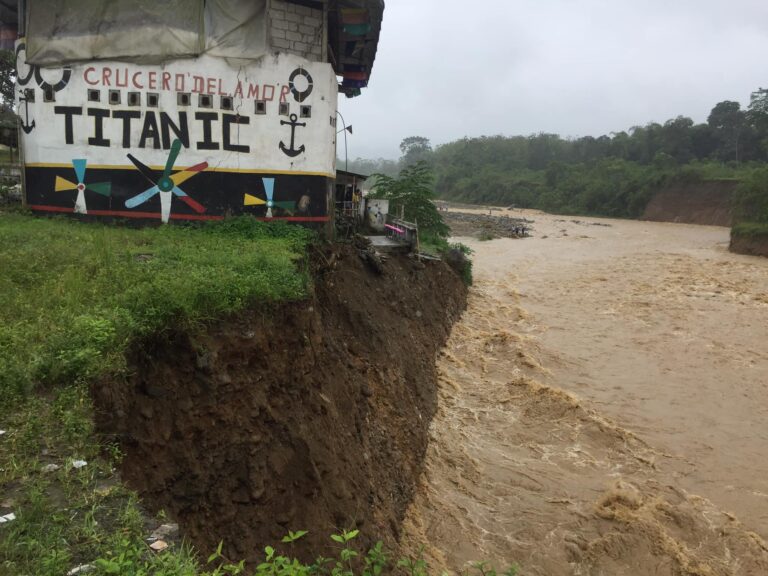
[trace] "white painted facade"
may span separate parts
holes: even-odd
[[[280,174],[309,174],[335,177],[335,159],[337,82],[331,65],[287,53],[275,53],[241,64],[206,55],[154,65],[96,61],[55,69],[39,69],[26,64],[22,40],[18,56],[17,108],[24,126],[35,126],[22,136],[25,166],[71,166],[73,158],[86,158],[89,166],[134,169],[127,156],[129,152],[151,167],[164,167],[171,143],[182,131],[185,141],[176,165],[182,167],[208,162],[208,171],[265,172]]]

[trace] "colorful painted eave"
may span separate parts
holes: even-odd
[[[367,87],[375,60],[382,23],[384,8],[384,0],[340,0],[329,5],[329,43],[332,50],[331,60],[336,72],[342,79],[339,89],[349,97],[359,95],[362,88]]]

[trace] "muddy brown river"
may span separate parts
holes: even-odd
[[[439,411],[433,422],[424,476],[406,522],[406,539],[418,543],[435,564],[455,570],[464,569],[471,560],[491,560],[499,569],[515,561],[526,575],[768,575],[768,259],[729,254],[727,228],[556,216],[526,211],[523,215],[535,221],[531,239],[462,240],[474,249],[475,281],[468,308],[438,360],[440,380]]]

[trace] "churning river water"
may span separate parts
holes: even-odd
[[[528,211],[522,215],[534,221],[531,239],[462,240],[473,248],[475,283],[470,292],[469,306],[439,358],[439,410],[432,424],[424,475],[406,520],[406,540],[415,541],[436,564],[460,570],[473,560],[489,560],[499,568],[516,561],[527,575],[768,575],[768,259],[730,254],[727,250],[729,230],[718,227],[557,216]]]

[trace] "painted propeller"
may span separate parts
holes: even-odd
[[[273,218],[272,209],[274,207],[279,207],[288,210],[295,208],[295,201],[273,201],[274,189],[274,178],[262,178],[266,196],[266,200],[261,199],[256,196],[246,193],[244,196],[244,206],[266,205],[267,209],[266,218]]]
[[[177,139],[172,143],[168,158],[162,175],[158,180],[154,171],[130,154],[126,155],[136,167],[153,186],[141,193],[129,199],[125,203],[126,208],[133,208],[146,202],[159,193],[161,200],[161,217],[163,222],[168,223],[170,216],[172,195],[176,196],[198,213],[205,213],[205,207],[187,195],[179,186],[208,167],[208,162],[203,162],[173,174],[173,167],[181,149],[181,141]]]
[[[54,189],[57,192],[77,190],[77,196],[75,204],[74,213],[87,214],[87,208],[85,196],[85,191],[88,190],[107,197],[111,196],[111,182],[105,182],[85,184],[85,179],[87,163],[87,159],[74,159],[72,162],[77,180],[77,184],[59,176],[56,176]]]

